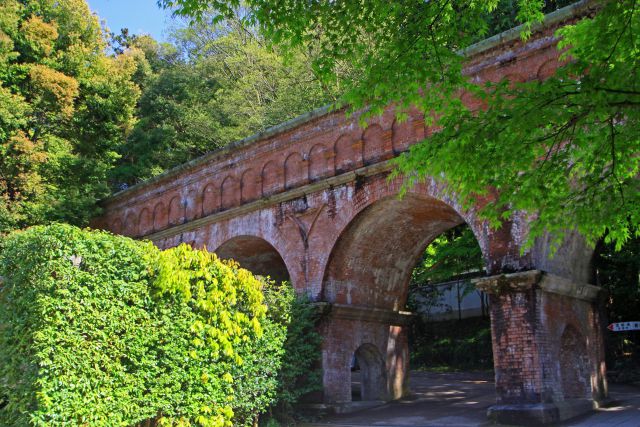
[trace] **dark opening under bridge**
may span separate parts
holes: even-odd
[[[323,402],[346,407],[351,400],[351,358],[357,353],[362,366],[362,399],[367,400],[397,399],[408,391],[407,313],[403,312],[411,271],[427,245],[439,234],[461,223],[468,224],[480,244],[488,275],[476,285],[489,294],[496,386],[496,404],[489,412],[500,421],[554,422],[590,409],[607,397],[602,335],[596,300],[600,288],[589,285],[592,252],[578,236],[569,236],[554,258],[548,258],[549,243],[542,239],[522,255],[520,249],[529,231],[525,215],[517,216],[496,231],[476,216],[475,209],[465,210],[431,181],[415,185],[402,200],[397,197],[401,184],[400,178],[389,181],[390,160],[433,132],[417,112],[400,124],[390,109],[364,129],[359,127],[357,115],[346,119],[344,112],[316,111],[209,154],[117,194],[104,202],[105,212],[93,225],[132,237],[150,239],[162,249],[184,243],[216,251],[221,258],[234,258],[253,273],[290,280],[297,290],[332,307],[320,326],[322,334]],[[528,81],[550,77],[559,64],[554,30],[586,11],[569,7],[551,15],[525,44],[514,30],[494,37],[468,49],[465,72],[477,83],[502,80]],[[463,94],[462,99],[470,108],[480,108],[479,103]]]

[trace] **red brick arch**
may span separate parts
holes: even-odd
[[[343,304],[351,304],[390,310],[400,310],[404,308],[411,271],[427,245],[441,233],[465,221],[452,207],[439,200],[420,194],[411,193],[401,200],[395,195],[388,196],[369,204],[357,213],[342,232],[331,252],[324,274],[322,300]]]
[[[153,218],[151,213],[149,209],[146,207],[140,211],[138,223],[139,229],[139,234],[143,235],[147,234],[153,230]]]
[[[390,144],[387,144],[387,133],[379,124],[372,124],[366,128],[363,134],[363,156],[365,164],[371,164],[389,157],[391,149]]]
[[[105,213],[92,224],[137,237],[143,236],[164,249],[187,241],[198,247],[216,248],[222,255],[234,257],[258,274],[287,275],[298,291],[329,306],[329,316],[321,323],[324,402],[342,404],[351,400],[350,362],[357,346],[368,343],[378,348],[385,363],[386,391],[390,399],[404,396],[408,366],[407,324],[399,311],[404,307],[410,270],[426,245],[441,232],[463,222],[471,227],[481,248],[490,277],[479,280],[477,287],[490,294],[497,403],[524,407],[503,412],[505,424],[510,424],[508,416],[530,415],[528,404],[544,405],[538,416],[559,421],[555,401],[582,396],[581,381],[591,375],[595,399],[606,395],[604,361],[595,300],[598,292],[588,285],[590,252],[579,236],[569,237],[551,258],[552,237],[542,235],[530,249],[520,252],[529,233],[529,214],[520,211],[498,229],[492,229],[476,215],[492,195],[465,210],[432,179],[414,186],[403,199],[397,199],[402,181],[388,179],[391,165],[383,160],[409,149],[411,145],[440,130],[436,121],[427,126],[423,115],[409,108],[407,121],[396,121],[395,108],[391,106],[365,130],[358,127],[359,113],[347,118],[344,111],[318,110],[205,156],[115,195],[104,203]],[[559,62],[554,35],[560,21],[554,21],[524,42],[517,37],[488,41],[469,50],[464,72],[475,84],[509,78],[512,82],[552,76]],[[573,376],[580,381],[564,380],[557,366],[562,329],[570,321],[588,342],[589,364]],[[580,343],[575,334],[565,334],[565,365],[577,363]],[[187,219],[176,222],[174,195],[187,205]],[[463,92],[460,97],[472,110],[483,106]],[[137,214],[138,234],[131,228],[128,215]]]
[[[168,226],[168,213],[164,203],[160,202],[155,205],[154,209],[153,218],[153,229],[156,231],[164,229]]]
[[[241,201],[241,191],[240,184],[237,179],[233,176],[227,176],[222,182],[220,191],[221,197],[221,205],[222,209],[228,209],[240,205]]]
[[[270,243],[262,237],[251,235],[241,235],[230,238],[216,248],[215,253],[222,259],[232,259],[238,262],[242,267],[247,269],[256,275],[267,276],[278,282],[286,280],[290,282],[291,278],[289,270],[280,252]]]
[[[285,189],[290,189],[305,183],[308,177],[307,164],[302,155],[297,152],[292,153],[286,158],[284,168],[285,178],[284,176],[285,184]]]
[[[202,215],[206,216],[214,212],[219,209],[220,203],[220,198],[219,191],[214,183],[209,183],[205,185],[201,193],[202,205]]]
[[[241,200],[243,203],[255,200],[259,198],[261,194],[260,184],[260,180],[258,175],[253,168],[249,168],[242,174],[241,183]]]
[[[335,143],[335,167],[336,173],[341,173],[361,166],[362,162],[362,141],[355,138],[352,135],[344,134],[337,139]]]
[[[123,230],[126,235],[137,236],[139,232],[138,229],[138,221],[135,213],[133,212],[129,212],[126,217],[124,225],[124,230]]]
[[[334,152],[326,147],[324,144],[316,144],[309,150],[309,181],[315,181],[328,176],[333,175],[333,162]]]
[[[284,188],[282,166],[277,163],[273,159],[264,164],[261,175],[262,185],[262,196],[268,196],[280,192]]]
[[[182,201],[180,196],[176,195],[171,200],[169,204],[169,215],[168,220],[170,225],[176,225],[180,224],[184,222],[186,218],[186,211],[185,206]]]

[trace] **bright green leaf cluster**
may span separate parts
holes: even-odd
[[[274,396],[287,326],[267,320],[261,282],[235,264],[220,261],[212,254],[182,246],[161,252],[150,243],[136,241],[102,232],[91,232],[64,225],[51,225],[14,233],[4,239],[0,256],[0,276],[4,277],[0,292],[0,424],[8,426],[52,426],[61,425],[129,426],[150,418],[157,418],[161,425],[223,427],[246,422],[233,416],[235,411],[250,402],[254,403],[253,414],[263,412]],[[272,367],[259,376],[261,365]]]
[[[505,81],[474,89],[471,85],[466,88],[487,103],[487,109],[471,112],[460,104],[444,110],[437,123],[443,128],[423,143],[417,145],[397,162],[400,172],[421,179],[433,177],[442,182],[468,206],[491,193],[497,199],[480,212],[496,227],[520,210],[530,214],[529,245],[538,237],[551,232],[553,241],[557,246],[566,230],[577,229],[592,245],[602,236],[619,247],[633,234],[640,231],[640,159],[639,116],[640,94],[638,74],[640,35],[640,13],[633,7],[634,1],[610,1],[592,18],[587,18],[558,31],[567,63],[552,77],[543,82],[535,81],[513,85]]]

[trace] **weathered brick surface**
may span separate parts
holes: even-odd
[[[566,243],[557,261],[548,260],[548,244],[542,239],[532,250],[522,254],[520,249],[528,233],[526,215],[517,215],[499,230],[492,230],[476,216],[478,206],[466,211],[431,180],[414,186],[402,200],[397,197],[402,183],[400,179],[388,180],[390,167],[386,161],[437,130],[425,126],[423,117],[414,111],[404,123],[397,122],[391,108],[364,130],[358,126],[358,114],[347,119],[342,111],[318,114],[217,152],[119,194],[104,202],[105,212],[93,225],[127,235],[148,238],[164,249],[182,242],[220,252],[222,256],[236,258],[253,271],[278,278],[289,277],[295,287],[317,301],[394,311],[401,310],[405,305],[410,272],[424,249],[438,234],[464,221],[471,226],[482,250],[489,274],[539,268],[582,282],[586,280],[590,254],[577,236]],[[589,349],[588,370],[602,372],[599,337],[592,306],[531,290],[492,296],[492,326],[498,402],[539,402],[580,393],[580,378],[562,388],[562,363],[571,364],[559,348]],[[387,397],[399,397],[406,387],[407,352],[406,333],[403,326],[373,321],[329,317],[322,326],[323,338],[324,397],[327,402],[350,401],[350,360],[358,348],[376,349],[384,360]],[[477,84],[509,78],[513,81],[530,81],[549,77],[559,64],[553,25],[536,34],[527,44],[516,38],[472,54],[464,70]],[[478,101],[463,93],[462,100],[473,108],[480,108]],[[562,338],[568,324],[572,329]]]
[[[494,363],[496,370],[496,389],[499,403],[540,403],[542,386],[542,374],[540,367],[538,341],[536,337],[537,322],[535,290],[531,289],[525,292],[517,292],[490,296]]]
[[[480,279],[477,286],[490,294],[493,344],[498,410],[493,410],[499,421],[508,423],[520,416],[531,418],[532,422],[555,422],[575,415],[591,408],[591,402],[602,402],[607,393],[602,336],[596,307],[600,289],[593,286],[576,283],[556,275],[534,270]],[[507,416],[501,419],[500,411]]]

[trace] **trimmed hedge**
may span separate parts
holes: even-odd
[[[272,402],[287,327],[267,319],[260,281],[235,264],[220,261],[212,254],[182,246],[162,252],[151,244],[101,232],[91,232],[64,225],[52,225],[14,233],[3,241],[0,256],[0,276],[5,277],[0,289],[0,426],[65,426],[80,425],[103,426],[129,426],[156,416],[162,425],[230,426],[235,407],[239,416],[234,425],[247,423]],[[257,362],[270,367],[257,381],[255,377]]]

